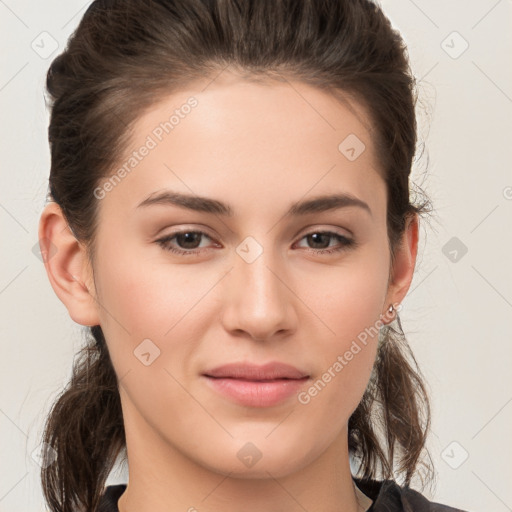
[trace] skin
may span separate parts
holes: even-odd
[[[206,88],[201,84],[168,96],[138,119],[127,154],[141,146],[154,128],[193,95],[199,103],[118,185],[100,200],[94,269],[82,245],[75,240],[57,204],[49,202],[40,218],[39,236],[43,252],[50,241],[58,250],[45,264],[51,285],[74,321],[82,325],[102,325],[120,386],[129,464],[129,486],[119,501],[120,512],[175,511],[276,512],[281,511],[335,512],[359,510],[350,470],[347,441],[347,421],[363,396],[376,356],[378,336],[369,337],[366,346],[306,405],[293,396],[275,407],[259,408],[240,406],[207,387],[199,374],[223,363],[238,361],[262,364],[274,360],[288,363],[312,375],[306,390],[347,350],[362,331],[379,323],[391,303],[397,305],[404,299],[413,277],[418,241],[418,218],[409,221],[392,269],[386,229],[386,186],[380,175],[365,108],[353,101],[348,105],[317,89],[301,83],[253,83],[225,72]],[[235,213],[230,218],[168,205],[135,208],[149,194],[164,189],[209,197],[228,203]],[[335,192],[349,193],[368,203],[372,214],[352,206],[290,218],[283,216],[292,202]],[[165,235],[195,229],[207,233],[193,245],[174,239],[170,246],[200,253],[196,256],[173,254],[154,242]],[[306,235],[326,229],[356,240],[359,245],[326,255],[317,251],[341,246],[336,237],[310,241]],[[352,162],[337,147],[349,134],[355,134],[367,148]],[[264,252],[250,264],[235,251],[248,235],[259,243]],[[148,337],[160,350],[160,355],[146,367],[133,352]],[[236,454],[250,441],[262,456],[251,468],[243,464]]]

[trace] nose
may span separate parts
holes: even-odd
[[[282,263],[278,264],[275,259],[271,260],[270,255],[265,250],[256,260],[249,263],[236,254],[234,266],[227,277],[225,285],[222,321],[225,329],[233,334],[238,335],[242,332],[256,340],[262,341],[291,334],[295,329],[297,318],[293,300],[294,295],[286,281],[286,274],[283,270]]]

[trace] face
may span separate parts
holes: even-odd
[[[222,75],[205,89],[190,87],[153,106],[137,121],[126,156],[125,170],[95,192],[100,197],[93,284],[98,316],[118,376],[127,437],[146,441],[147,447],[178,456],[218,472],[230,472],[243,477],[281,476],[310,463],[346,436],[347,421],[363,396],[376,356],[379,320],[389,304],[388,283],[390,261],[386,225],[386,187],[378,171],[378,159],[367,127],[369,122],[361,106],[351,102],[352,109],[323,92],[303,84],[256,84]],[[298,369],[305,379],[266,385],[203,376],[216,367],[230,363],[261,365],[273,362],[285,363]],[[204,198],[215,202],[199,211],[167,200],[141,202],[165,192]],[[293,205],[332,195],[347,196],[358,201],[319,203],[308,208]],[[246,455],[261,457],[256,465],[244,463]],[[233,395],[220,391],[235,383]]]

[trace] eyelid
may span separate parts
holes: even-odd
[[[303,228],[293,237],[294,239],[300,236],[300,238],[307,235],[311,233],[322,232],[328,232],[332,233],[337,234],[346,238],[354,237],[354,235],[349,229],[338,226],[329,225],[323,224],[313,224],[307,226]]]
[[[211,232],[206,226],[200,225],[180,225],[172,229],[167,233],[162,233],[166,230],[161,230],[160,235],[159,233],[159,238],[166,237],[170,237],[186,232],[199,232],[206,235],[211,239],[215,239],[218,237]]]

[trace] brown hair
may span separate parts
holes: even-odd
[[[387,188],[387,220],[389,244],[392,259],[410,217],[431,211],[429,199],[417,206],[410,201],[409,180],[417,140],[415,79],[411,73],[405,43],[378,6],[369,0],[258,0],[95,0],[68,41],[65,51],[55,58],[48,71],[46,83],[51,102],[49,140],[51,149],[50,198],[58,203],[77,240],[85,246],[93,263],[98,201],[93,192],[98,183],[114,170],[128,144],[133,124],[148,107],[195,80],[217,75],[229,65],[247,79],[295,79],[337,94],[342,93],[359,100],[371,115],[373,136]],[[93,326],[86,344],[75,359],[71,381],[52,407],[45,426],[42,480],[44,495],[52,512],[96,511],[108,475],[126,445],[117,379],[100,326]],[[372,375],[360,404],[349,419],[349,450],[360,463],[358,474],[365,478],[390,478],[404,474],[407,487],[422,457],[430,424],[430,406],[425,384],[397,317],[398,330],[390,324],[383,327]]]

